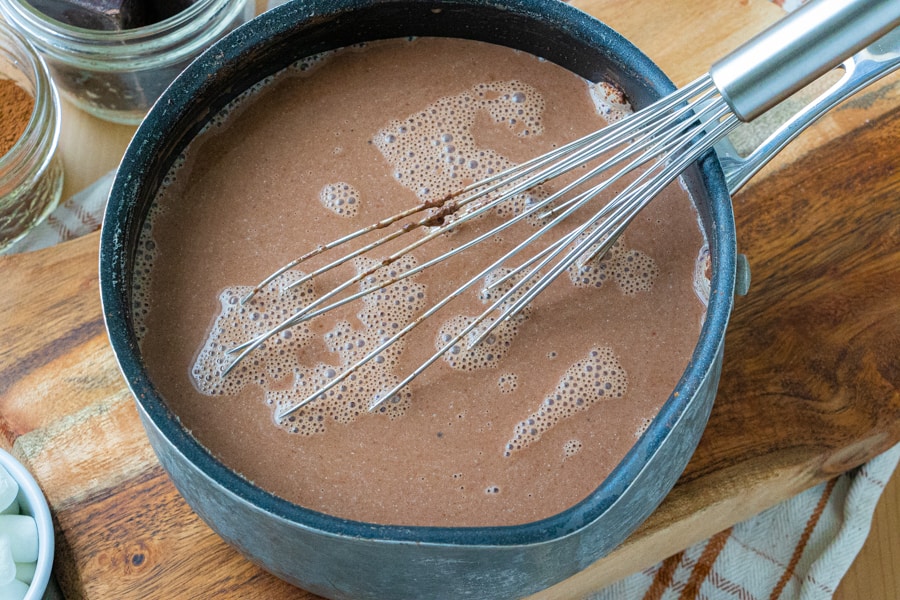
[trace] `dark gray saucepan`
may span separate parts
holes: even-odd
[[[404,36],[443,36],[471,38],[513,47],[547,58],[589,79],[608,79],[621,86],[638,109],[674,87],[652,62],[618,34],[586,14],[555,0],[325,0],[288,3],[259,17],[215,44],[181,75],[149,113],[126,152],[113,185],[101,235],[100,276],[104,314],[113,349],[134,396],[151,443],[162,464],[187,502],[214,530],[254,562],[291,583],[330,598],[514,598],[533,593],[578,572],[616,547],[658,506],[685,467],[707,422],[719,378],[724,336],[734,297],[736,252],[732,208],[720,168],[712,153],[686,174],[710,243],[713,274],[708,316],[688,369],[653,423],[611,475],[584,501],[553,517],[519,526],[456,528],[386,526],[340,519],[286,502],[247,482],[213,457],[182,428],[149,378],[139,353],[130,316],[133,257],[144,217],[161,181],[174,160],[211,115],[251,84],[307,55],[363,41]]]

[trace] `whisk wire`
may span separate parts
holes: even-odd
[[[523,278],[517,282],[501,301],[510,296],[527,283],[539,275],[540,271],[565,249],[568,243],[592,228],[600,219],[605,219],[602,225],[589,233],[585,239],[575,244],[565,256],[556,265],[502,312],[470,345],[474,346],[483,341],[500,322],[516,315],[561,274],[577,262],[581,261],[588,252],[587,260],[602,257],[612,246],[624,230],[647,203],[672,181],[694,160],[706,151],[738,123],[733,116],[716,126],[698,142],[695,138],[705,126],[703,122],[696,120],[673,140],[667,139],[662,141],[663,154],[652,168],[648,169],[592,217],[574,231],[561,238],[560,243]],[[713,122],[725,115],[729,107],[722,102],[709,104],[704,109],[704,113],[713,112],[708,117]],[[660,150],[647,151],[650,157],[660,155]]]
[[[733,117],[715,127],[714,132],[677,157],[656,175],[649,179],[646,184],[637,187],[618,201],[616,211],[604,224],[593,231],[579,243],[545,275],[502,313],[497,318],[495,323],[518,313],[563,272],[570,267],[586,252],[600,243],[600,250],[594,253],[601,255],[605,253],[643,207],[682,172],[690,162],[694,161],[714,144],[715,136],[724,136],[737,123],[737,119]],[[531,271],[534,275],[553,258],[554,254]],[[588,226],[593,225],[598,220],[593,218]],[[488,335],[484,331],[482,336]]]
[[[540,215],[543,219],[575,205],[581,206],[628,173],[639,168],[665,152],[677,147],[682,146],[694,136],[699,119],[715,120],[721,116],[721,109],[711,117],[707,114],[716,106],[712,101],[715,90],[708,90],[698,100],[703,108],[694,115],[692,121],[684,121],[683,127],[690,127],[688,135],[684,135],[683,129],[677,129],[670,126],[673,121],[682,120],[689,108],[685,106],[663,119],[659,119],[659,126],[654,126],[650,132],[642,137],[639,143],[635,143],[628,151],[622,152],[593,169],[579,180],[581,182],[598,177],[599,173],[620,162],[616,157],[625,158],[643,151],[643,155],[615,174],[605,179],[595,187],[572,198]],[[636,185],[653,174],[653,170],[647,170],[637,178],[633,184],[621,192],[619,196],[608,203],[592,218],[593,222],[608,215],[614,208],[626,200],[629,192]],[[554,249],[559,244],[566,242],[567,238],[560,238],[553,246],[549,246],[523,264],[490,283],[486,288],[491,289],[513,277],[526,267]],[[598,258],[602,252],[595,252],[583,260],[582,263]],[[653,137],[653,133],[664,131],[663,137]],[[619,237],[615,236],[607,246],[612,246]]]
[[[246,301],[279,276],[307,260],[377,230],[384,229],[422,211],[436,208],[437,212],[410,223],[332,261],[291,283],[288,288],[305,283],[420,227],[431,227],[430,232],[349,278],[300,309],[274,327],[227,352],[238,353],[223,375],[275,334],[403,280],[476,245],[540,211],[539,218],[549,220],[521,242],[302,400],[278,409],[274,417],[281,421],[331,390],[474,285],[495,273],[498,277],[484,286],[486,292],[517,277],[508,289],[441,346],[404,379],[370,403],[370,411],[397,394],[418,375],[469,336],[467,350],[481,343],[503,322],[515,317],[569,267],[603,257],[639,211],[691,163],[738,123],[707,74],[636,114],[538,157],[471,184],[441,200],[420,204],[313,250],[287,264],[257,285],[242,301]],[[500,224],[447,252],[341,298],[336,298],[351,286],[367,280],[377,272],[439,236],[552,179],[601,158],[600,162],[548,197],[536,201]],[[498,274],[509,261],[621,179],[639,170],[635,178],[593,215],[504,274]],[[573,191],[606,173],[600,182],[561,203],[556,203]]]
[[[562,156],[591,145],[586,152],[590,158],[590,151],[601,144],[611,145],[628,141],[630,135],[644,125],[645,121],[654,117],[649,110],[633,114],[630,118],[618,121],[540,156],[512,166],[500,172],[466,186],[436,201],[422,203],[320,246],[287,263],[257,284],[252,290],[241,299],[242,304],[246,303],[267,285],[289,270],[315,257],[374,231],[384,229],[415,214],[434,208],[442,207],[455,198],[482,189],[454,206],[458,208],[495,191],[506,185],[508,180],[532,173]],[[712,85],[709,76],[705,75],[650,106],[650,110],[662,105],[679,104]],[[334,263],[332,268],[407,233],[410,229],[404,228],[374,242]],[[529,189],[543,182],[539,176],[522,183],[523,189]],[[293,284],[298,285],[312,278],[312,274]],[[430,219],[424,219],[415,225],[421,226]]]
[[[580,204],[569,207],[563,214],[557,216],[507,253],[484,269],[405,326],[399,331],[306,398],[277,412],[276,419],[285,418],[329,391],[379,354],[398,341],[426,319],[432,316],[454,299],[497,269],[504,263],[580,208]],[[397,393],[406,385],[458,343],[486,319],[510,297],[508,292],[494,303],[453,337],[406,378],[370,405],[369,409],[373,410]],[[473,245],[509,226],[514,222],[528,216],[529,212],[536,212],[553,200],[553,196],[525,211],[467,243]],[[430,266],[437,260],[443,260],[448,255],[442,255],[424,264],[404,272],[400,277],[393,278],[382,285],[385,285]],[[578,231],[565,235],[562,241],[566,243],[578,235]]]
[[[464,221],[477,217],[514,196],[533,187],[526,182],[501,195],[494,200],[465,215],[458,220],[442,226],[383,260],[378,264],[345,281],[321,297],[301,308],[277,326],[244,343],[229,349],[227,353],[240,353],[222,374],[225,375],[237,365],[245,356],[260,346],[267,339],[289,328],[398,282],[453,256],[493,236],[551,203],[563,190],[529,208],[487,232],[447,253],[373,286],[317,310],[315,309],[356,283],[364,280],[375,273],[381,268],[395,261]],[[386,238],[382,238],[337,260],[303,277],[289,285],[288,289],[292,288],[347,262],[351,259],[364,254],[385,242]],[[408,231],[402,230],[388,237],[392,240]],[[280,275],[290,269],[283,268],[276,273]],[[289,266],[297,266],[298,262],[294,260]],[[270,276],[269,281],[275,277]]]
[[[480,331],[475,340],[470,341],[469,349],[485,340],[500,323],[516,315],[563,272],[571,266],[579,256],[605,236],[604,253],[610,247],[641,208],[690,163],[708,149],[738,122],[733,116],[728,122],[718,125],[710,135],[716,140],[708,140],[678,157],[674,164],[667,165],[658,179],[650,178],[646,184],[639,184],[643,179],[635,180],[623,197],[617,196],[615,200],[601,208],[590,220],[563,236],[532,271],[513,285],[509,290],[434,353],[403,380],[379,398],[369,409],[373,409],[397,393],[489,318],[491,314],[508,302],[516,293],[524,288],[523,294]],[[574,248],[546,275],[529,288],[524,287],[571,242],[590,228],[610,210],[614,210],[614,215],[610,219],[615,226],[611,228],[598,228]],[[468,287],[498,267],[523,247],[532,243],[542,232],[536,232],[527,240],[488,267],[463,287]],[[681,136],[683,142],[676,147],[682,148],[699,133],[696,125]],[[544,228],[551,228],[580,208],[580,204],[567,210]],[[713,119],[720,117],[725,113],[720,109],[714,113]],[[461,288],[454,295],[462,292]]]

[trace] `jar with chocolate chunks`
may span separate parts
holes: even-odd
[[[198,55],[215,41],[248,19],[253,13],[248,0],[0,0],[0,14],[32,43],[44,57],[61,92],[78,107],[104,120],[128,124],[137,124],[173,79]]]

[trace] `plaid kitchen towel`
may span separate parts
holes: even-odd
[[[61,203],[57,207],[45,220],[36,226],[26,235],[2,253],[10,254],[37,250],[93,232],[100,227],[109,191],[115,174],[114,170],[107,173],[87,188]]]
[[[825,600],[830,599],[867,538],[876,504],[900,458],[900,443],[860,467],[808,490],[677,554],[646,570],[632,575],[590,596],[590,600]]]

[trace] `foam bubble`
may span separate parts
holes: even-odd
[[[146,333],[146,318],[150,311],[150,291],[152,284],[152,276],[153,266],[158,257],[159,251],[157,244],[152,234],[152,226],[164,211],[162,202],[171,192],[171,188],[182,177],[181,173],[186,161],[186,153],[182,152],[176,157],[162,181],[154,201],[150,206],[145,220],[142,225],[134,257],[131,310],[136,337],[140,348]]]
[[[406,257],[382,268],[378,260],[358,258],[353,262],[358,274],[367,275],[360,283],[360,289],[373,289],[372,293],[364,297],[358,318],[363,327],[356,328],[346,321],[339,321],[321,337],[322,344],[338,359],[333,363],[305,364],[301,350],[316,337],[307,323],[301,323],[271,338],[244,359],[226,377],[221,375],[236,357],[227,350],[268,331],[317,298],[311,282],[290,289],[289,285],[303,275],[297,271],[289,271],[272,282],[243,305],[240,300],[252,289],[247,286],[228,287],[220,296],[221,310],[191,372],[198,390],[207,395],[235,394],[249,385],[261,386],[266,404],[275,412],[294,407],[301,400],[314,396],[338,375],[365,357],[422,310],[426,302],[425,286],[410,279],[394,281],[398,276],[417,265],[412,255]],[[401,339],[358,368],[341,383],[322,393],[310,403],[279,420],[278,424],[288,432],[308,435],[325,432],[328,422],[349,423],[368,413],[370,406],[399,384],[401,378],[394,373],[405,344]],[[411,393],[405,387],[382,402],[373,413],[393,419],[403,415],[410,405]],[[380,284],[390,284],[379,290],[374,289]],[[290,386],[285,390],[284,380],[290,380]]]
[[[290,69],[301,73],[308,74],[324,64],[338,51],[332,50],[301,58],[290,65]]]
[[[320,201],[324,207],[336,214],[343,217],[350,218],[356,216],[359,206],[360,195],[356,188],[345,182],[337,182],[325,185],[320,192],[319,197]]]
[[[475,326],[443,354],[444,361],[455,369],[466,371],[495,368],[506,355],[519,331],[519,326],[530,316],[531,306],[526,306],[522,311],[497,323],[497,317],[492,315]],[[502,268],[489,273],[485,278],[480,298],[484,304],[493,304],[507,292],[511,292],[517,281],[517,276],[501,281],[504,276],[510,273],[510,269]],[[446,320],[439,329],[435,344],[437,351],[443,348],[475,323],[477,316],[456,315]],[[530,289],[528,285],[524,285],[498,306],[500,312],[513,303]],[[480,343],[474,343],[492,326],[493,330]]]
[[[583,447],[583,443],[579,440],[575,439],[571,439],[566,442],[563,447],[563,458],[566,459],[571,457],[577,454],[581,451]]]
[[[232,395],[252,384],[266,386],[291,374],[298,359],[298,351],[308,345],[313,336],[307,324],[300,324],[272,337],[244,359],[227,375],[222,376],[238,354],[228,352],[235,347],[272,329],[316,297],[311,283],[288,289],[290,285],[303,275],[299,271],[289,271],[261,290],[249,301],[242,305],[241,301],[252,289],[249,285],[226,288],[219,296],[220,312],[205,343],[194,362],[191,373],[197,389],[207,395]]]
[[[652,422],[652,419],[644,417],[646,418],[642,418],[641,422],[637,428],[634,433],[634,437],[638,438],[646,432]]]
[[[558,383],[553,393],[546,397],[537,410],[515,426],[513,434],[506,446],[504,456],[509,456],[537,442],[543,435],[561,421],[589,408],[598,402],[622,398],[627,391],[627,374],[614,352],[608,347],[592,348],[585,357],[568,368]]]
[[[633,109],[625,97],[624,92],[619,88],[610,83],[604,82],[599,82],[589,86],[589,92],[597,113],[601,116],[609,123],[617,121],[633,113]]]
[[[648,255],[636,249],[626,248],[620,239],[616,241],[604,255],[592,259],[583,264],[575,263],[566,270],[572,284],[578,287],[601,287],[609,279],[615,280],[623,294],[630,296],[650,291],[659,274],[659,270],[654,259]],[[591,232],[587,231],[581,235],[586,237]]]
[[[159,251],[156,243],[152,236],[151,224],[154,219],[161,211],[158,204],[154,203],[150,208],[147,219],[143,225],[135,252],[133,269],[134,277],[132,287],[132,300],[131,309],[134,331],[140,347],[147,331],[146,318],[150,311],[150,290],[152,283],[152,267],[157,259]]]
[[[518,377],[515,373],[509,372],[499,374],[497,382],[500,393],[508,394],[514,392],[518,386]]]
[[[355,330],[347,321],[338,322],[324,337],[326,348],[339,356],[339,364],[320,364],[312,368],[300,365],[296,367],[292,389],[287,392],[272,392],[266,399],[276,409],[292,406],[299,399],[311,396],[337,375],[366,356],[413,318],[426,304],[425,286],[409,278],[391,284],[364,297],[363,306],[357,316],[364,327]],[[405,346],[404,340],[398,340],[359,368],[344,381],[280,422],[281,426],[294,433],[309,434],[322,432],[328,420],[349,424],[369,411],[369,407],[380,400],[401,381],[395,370]],[[369,273],[360,283],[360,289],[375,289],[379,284],[388,283],[417,264],[413,256],[406,256],[391,265],[379,268],[379,261],[360,257],[353,261],[358,275]],[[405,387],[382,402],[373,413],[393,419],[403,415],[411,404],[411,392]]]
[[[705,308],[708,304],[711,291],[711,258],[708,244],[704,244],[701,248],[696,259],[693,274],[693,288],[698,298]]]
[[[392,120],[373,137],[373,142],[392,166],[395,179],[413,192],[423,201],[440,199],[468,182],[478,181],[514,165],[512,161],[491,149],[476,145],[473,132],[476,118],[479,113],[487,113],[495,123],[504,125],[520,138],[539,135],[543,132],[542,113],[544,109],[544,99],[538,91],[523,82],[513,81],[481,83],[458,95],[441,98],[420,111],[404,119]],[[512,205],[501,210],[517,211],[530,200],[526,196],[521,196],[511,201]],[[474,206],[465,210],[475,210]]]

